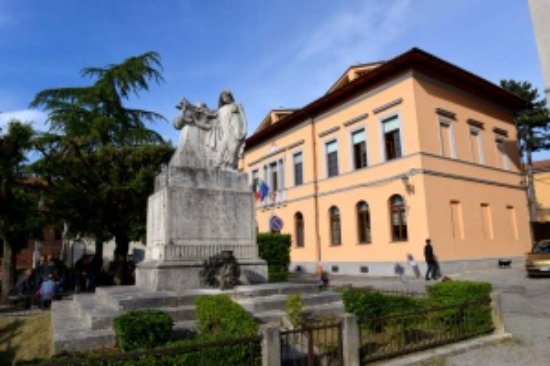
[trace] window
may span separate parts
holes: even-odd
[[[479,206],[481,206],[481,211],[482,221],[485,238],[488,239],[492,240],[494,237],[493,226],[490,207],[488,203],[483,203]]]
[[[470,150],[472,162],[479,164],[483,164],[483,153],[481,141],[481,135],[479,130],[475,128],[470,128]]]
[[[294,186],[298,186],[303,184],[303,156],[302,152],[298,152],[300,153],[295,153],[293,156],[294,178]]]
[[[252,171],[252,184],[251,182],[252,187],[252,191],[255,193],[258,191],[259,187],[258,188],[259,182],[259,172],[257,169]]]
[[[497,163],[497,167],[509,170],[509,161],[506,146],[506,142],[503,138],[497,137],[495,140],[496,145]]]
[[[278,170],[277,163],[275,162],[270,164],[270,191],[275,193],[278,189],[279,178],[278,175]]]
[[[451,121],[444,119],[439,119],[439,128],[441,148],[441,154],[442,156],[454,158],[455,156],[455,151],[453,137]]]
[[[452,237],[456,239],[464,239],[464,232],[461,202],[452,200],[454,201],[450,201],[451,221],[452,233]]]
[[[361,130],[353,132],[351,136],[352,141],[353,157],[353,165],[354,169],[359,169],[367,166],[367,155],[365,137],[365,130],[361,128]]]
[[[406,207],[403,198],[399,195],[394,195],[389,199],[390,207],[390,217],[392,237],[392,241],[406,241],[407,239]]]
[[[303,216],[301,212],[296,212],[294,216],[295,226],[295,230],[296,246],[299,247],[304,247],[304,225]]]
[[[384,138],[385,156],[387,161],[398,158],[402,156],[401,142],[400,135],[400,122],[398,116],[393,116],[382,121]]]
[[[329,211],[330,219],[330,231],[331,245],[341,245],[341,234],[340,211],[336,206],[332,206]]]
[[[358,239],[359,243],[371,243],[371,233],[370,218],[369,207],[367,203],[361,200],[356,206],[357,217],[358,233]]]
[[[333,140],[325,144],[326,154],[326,161],[327,173],[327,177],[331,177],[339,175],[338,164],[338,158],[337,141]]]

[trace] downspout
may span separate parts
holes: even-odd
[[[314,190],[313,194],[314,202],[314,209],[315,213],[314,216],[315,230],[316,235],[315,237],[316,251],[317,267],[321,266],[322,255],[320,234],[319,213],[318,190],[318,183],[317,162],[316,145],[317,147],[316,138],[316,134],[315,123],[314,118],[305,112],[302,112],[310,122],[311,126],[312,149],[313,167],[313,186]]]

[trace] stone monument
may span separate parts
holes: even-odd
[[[154,193],[148,198],[147,219],[147,246],[145,260],[136,268],[136,285],[151,290],[171,290],[201,288],[199,273],[205,260],[224,251],[231,251],[237,260],[241,271],[240,282],[244,284],[267,282],[267,264],[259,258],[256,238],[254,200],[246,173],[237,171],[238,160],[243,151],[246,134],[246,118],[242,106],[235,101],[231,92],[223,90],[220,95],[218,109],[210,110],[203,102],[192,106],[184,97],[177,107],[182,113],[173,122],[175,128],[181,129],[181,137],[177,148],[166,169],[156,177]]]

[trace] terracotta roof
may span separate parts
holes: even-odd
[[[533,168],[536,172],[538,170],[543,171],[550,170],[550,158],[549,160],[545,160],[537,161],[533,162]]]
[[[256,132],[246,140],[246,149],[250,149],[308,119],[316,116],[366,91],[375,87],[400,74],[409,70],[415,70],[433,78],[444,82],[508,109],[512,112],[516,112],[526,107],[528,102],[514,95],[494,84],[476,75],[417,48],[413,48],[407,52],[385,63],[345,85],[315,100],[304,107],[285,117],[278,122]]]

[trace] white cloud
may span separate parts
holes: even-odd
[[[346,7],[345,11],[337,13],[319,24],[317,28],[309,29],[306,33],[272,55],[255,69],[248,84],[254,86],[254,90],[247,90],[252,105],[271,103],[268,108],[285,107],[300,107],[321,96],[349,65],[377,61],[385,56],[387,47],[408,31],[408,27],[411,23],[412,0],[396,0],[394,1],[364,1],[353,7]],[[249,126],[250,131],[254,130],[255,126]],[[268,113],[267,109],[259,113]]]
[[[41,111],[35,110],[28,110],[9,111],[5,112],[0,110],[0,128],[4,129],[5,126],[12,120],[17,120],[21,122],[28,123],[32,124],[33,128],[38,131],[45,131],[46,129],[45,122],[47,118],[47,114]]]

